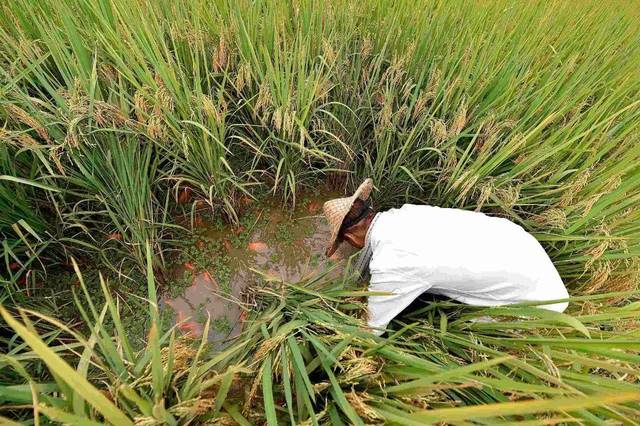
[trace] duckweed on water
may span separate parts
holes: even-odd
[[[294,235],[292,231],[292,226],[290,221],[285,221],[276,225],[275,240],[278,242],[286,244],[291,244],[294,239]]]
[[[261,279],[246,270],[247,266],[261,269],[266,273],[284,278],[301,277],[321,264],[321,249],[317,245],[318,237],[306,242],[312,246],[306,247],[304,239],[319,231],[323,241],[325,229],[322,220],[311,218],[305,206],[309,204],[307,198],[296,210],[291,211],[269,202],[253,205],[251,210],[240,217],[240,223],[236,226],[225,225],[219,220],[209,217],[210,222],[200,222],[201,226],[184,239],[184,249],[175,256],[172,266],[173,280],[166,295],[168,304],[183,317],[188,316],[203,326],[209,316],[213,317],[211,330],[223,335],[234,329],[239,312],[234,305],[246,286],[253,286]],[[215,288],[209,290],[205,273],[209,274],[215,283]],[[211,298],[204,299],[210,290]],[[221,336],[210,335],[215,339]]]
[[[208,314],[205,307],[205,303],[200,303],[196,309],[196,315],[194,319],[199,323],[204,324],[208,318]]]
[[[216,266],[214,269],[214,275],[216,280],[218,284],[219,290],[226,296],[230,295],[232,290],[231,285],[231,279],[232,271],[228,264],[228,259],[222,258],[217,262],[215,262]]]
[[[189,269],[186,268],[178,270],[179,275],[173,280],[170,283],[167,287],[167,291],[168,295],[172,298],[178,297],[179,295],[183,294],[186,289],[192,284],[194,276],[193,271]]]
[[[212,321],[212,325],[215,330],[216,331],[220,333],[220,334],[227,335],[231,332],[232,328],[231,322],[229,320],[227,316],[219,316]]]

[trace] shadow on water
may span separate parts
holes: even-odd
[[[220,348],[224,346],[224,341],[239,334],[248,309],[243,303],[243,295],[247,287],[254,285],[262,279],[261,275],[289,282],[296,282],[304,280],[330,268],[334,268],[330,273],[339,276],[347,263],[343,261],[355,252],[345,244],[328,260],[324,254],[329,236],[329,228],[321,213],[322,202],[336,194],[325,194],[306,198],[295,211],[286,211],[276,202],[264,202],[253,206],[240,227],[234,228],[213,223],[202,223],[199,232],[201,240],[197,240],[199,264],[195,265],[187,259],[171,270],[172,277],[187,277],[189,284],[181,295],[165,295],[163,302],[174,310],[174,318],[183,333],[197,338],[202,335],[207,318],[210,317],[210,327],[207,339]]]

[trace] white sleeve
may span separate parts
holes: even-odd
[[[412,284],[404,280],[400,277],[387,281],[382,281],[378,280],[374,283],[370,284],[369,289],[370,292],[386,292],[391,293],[388,295],[368,296],[368,326],[372,329],[371,332],[379,336],[383,334],[387,325],[391,322],[391,320],[414,301],[418,297],[430,287],[424,284]],[[372,282],[375,280],[372,275]]]

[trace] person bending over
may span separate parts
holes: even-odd
[[[496,306],[527,302],[541,302],[569,298],[568,293],[556,268],[538,241],[518,225],[506,219],[488,216],[483,213],[424,205],[405,204],[400,208],[377,213],[370,207],[370,196],[373,186],[372,179],[366,179],[351,197],[330,200],[324,203],[323,211],[332,232],[326,253],[330,257],[343,241],[361,250],[356,265],[362,275],[370,274],[369,291],[387,295],[368,296],[368,325],[375,334],[382,335],[391,320],[423,293],[427,292],[451,298],[466,304],[478,306]],[[567,308],[567,302],[540,305],[545,309],[562,312]]]

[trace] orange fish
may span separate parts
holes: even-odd
[[[196,269],[195,268],[193,264],[189,262],[187,262],[182,266],[186,267],[184,268],[192,271]]]
[[[318,212],[321,206],[321,205],[319,201],[313,201],[308,205],[308,209],[309,213],[314,213]]]
[[[242,322],[245,322],[248,316],[248,311],[246,310],[242,310],[239,316],[239,320]]]
[[[215,281],[212,276],[208,271],[203,271],[192,276],[191,284],[192,286],[196,286],[198,284],[196,284],[198,280],[203,280],[205,281],[207,285],[216,286]]]
[[[185,187],[180,190],[178,195],[178,199],[177,200],[178,204],[185,204],[189,202],[191,198],[192,193],[192,189],[189,187]]]
[[[199,326],[197,323],[193,322],[184,322],[179,325],[180,330],[181,330],[185,332],[185,336],[192,337],[197,337],[199,334]]]
[[[122,234],[118,232],[114,232],[110,234],[109,235],[107,239],[108,241],[112,240],[116,240],[121,241],[122,239]]]
[[[263,252],[267,250],[268,250],[268,246],[266,243],[262,242],[250,242],[247,247],[250,250],[258,252]]]
[[[207,281],[212,284],[213,283],[213,279],[211,275],[208,271],[204,271],[202,274],[203,278]]]

